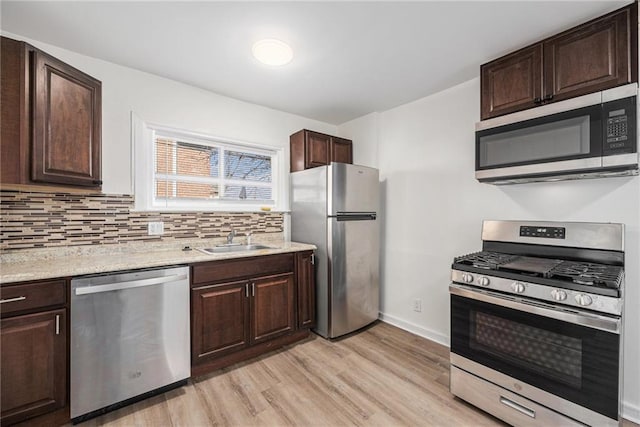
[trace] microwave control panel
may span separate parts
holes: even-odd
[[[604,154],[617,154],[631,152],[635,152],[636,148],[635,139],[635,106],[636,98],[632,97],[609,102],[604,104],[603,116],[605,128]]]
[[[607,120],[607,143],[617,142],[624,141],[628,139],[628,132],[627,121],[628,119],[626,115],[624,115],[624,110],[618,110],[610,113],[610,117]],[[621,115],[615,115],[611,117],[614,112]]]

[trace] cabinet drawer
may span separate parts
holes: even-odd
[[[3,317],[18,312],[44,307],[63,305],[66,303],[66,280],[54,280],[50,281],[33,283],[12,285],[3,285],[0,289],[0,312]]]
[[[257,276],[263,276],[271,274],[294,271],[294,254],[284,254],[270,255],[248,258],[235,259],[231,260],[215,261],[197,264],[193,266],[192,283],[194,285],[210,283]]]

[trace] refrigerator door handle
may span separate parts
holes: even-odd
[[[338,211],[336,215],[334,216],[353,215],[376,215],[376,211]]]
[[[338,215],[332,216],[338,220],[336,221],[352,221],[373,220],[377,220],[377,213],[373,212],[338,212]]]

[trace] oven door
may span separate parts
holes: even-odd
[[[602,167],[602,104],[594,105],[509,124],[476,132],[476,178],[481,181],[510,177],[533,175],[553,175],[559,172],[574,171],[584,171]]]
[[[450,287],[451,293],[451,352],[542,390],[613,419],[618,419],[619,399],[620,319],[569,310],[560,310],[549,305],[500,295],[493,292],[477,291],[455,284]]]

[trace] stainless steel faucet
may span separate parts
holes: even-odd
[[[227,236],[227,244],[231,244],[233,243],[233,239],[236,235],[236,231],[232,228],[230,233]]]

